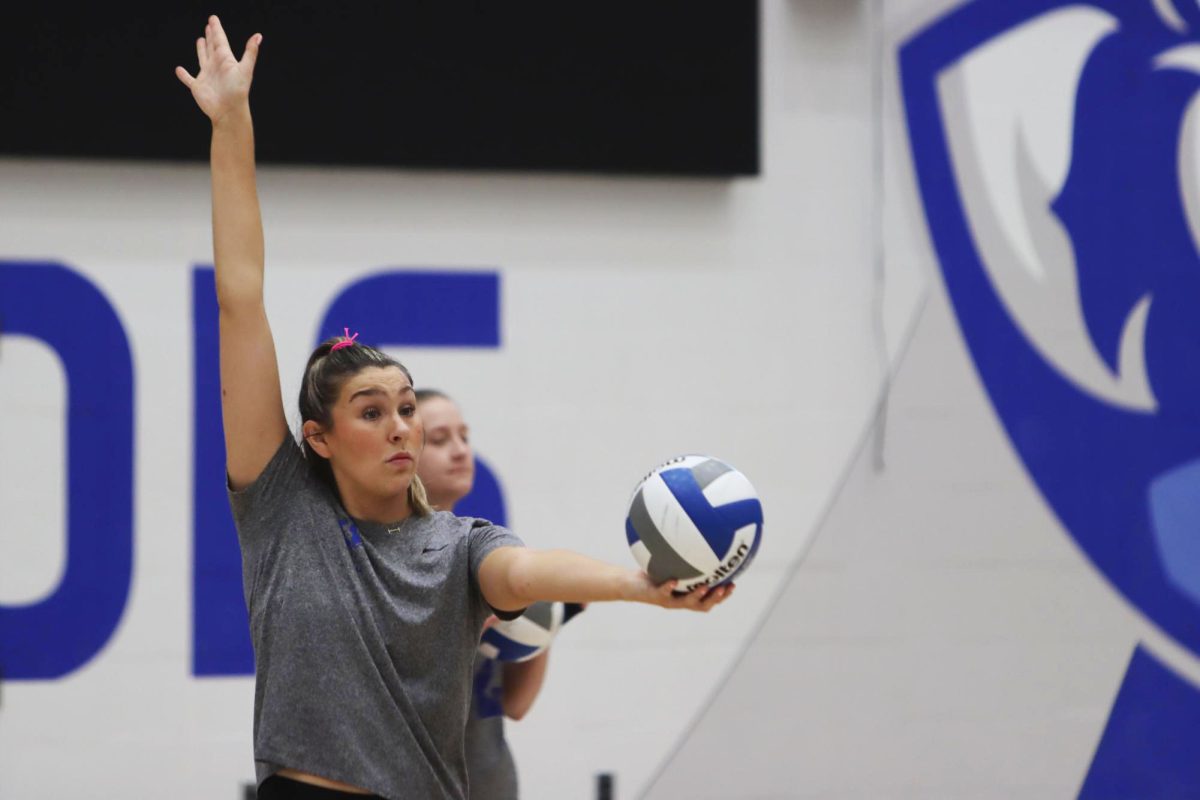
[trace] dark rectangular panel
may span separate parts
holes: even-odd
[[[6,14],[6,43],[0,53],[0,154],[198,160],[207,156],[207,125],[172,70],[178,64],[196,70],[194,45],[208,13],[220,13],[238,54],[251,32],[261,31],[265,38],[252,97],[262,162],[695,174],[756,174],[759,160],[758,1],[625,3],[382,1],[184,2],[100,3],[69,5],[25,2]]]

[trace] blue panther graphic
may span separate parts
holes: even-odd
[[[1159,628],[1194,653],[1200,655],[1200,37],[1200,9],[1190,0],[978,0],[944,15],[900,48],[901,83],[915,170],[942,276],[979,375],[1014,447],[1043,496],[1080,547],[1118,590]],[[1138,649],[1083,792],[1100,798],[1121,780],[1137,780],[1135,764],[1109,776],[1105,748],[1128,763],[1131,751],[1117,727],[1131,707],[1169,690],[1181,697],[1159,727],[1189,728],[1191,742],[1200,734],[1200,693]],[[1154,764],[1183,777],[1200,797],[1200,758],[1192,766]],[[1159,796],[1140,788],[1132,797]]]

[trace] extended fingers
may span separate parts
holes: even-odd
[[[201,37],[196,40],[196,47],[199,67],[202,71],[206,66],[208,62],[207,42],[205,37]]]
[[[195,82],[195,78],[181,66],[176,66],[175,73],[178,79],[187,87],[191,90]]]
[[[205,26],[204,35],[201,39],[203,43],[204,55],[204,59],[206,63],[214,57],[216,48],[215,40],[215,36],[213,28],[212,17]]]
[[[247,42],[241,63],[249,67],[252,72],[256,62],[260,46],[263,38],[261,34],[254,34]]]
[[[206,37],[210,43],[210,56],[215,50],[220,48],[231,49],[228,39],[218,17],[214,15],[209,18],[206,30]]]

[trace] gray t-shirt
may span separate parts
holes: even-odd
[[[477,574],[484,557],[500,546],[522,546],[518,537],[485,521],[439,512],[388,526],[351,520],[332,493],[311,474],[298,445],[289,435],[255,483],[230,496],[242,551],[244,584],[256,661],[254,740],[259,783],[281,768],[292,768],[362,787],[392,800],[467,797],[464,733],[469,705],[473,661],[483,622],[491,612],[478,587]]]
[[[466,730],[466,755],[470,780],[470,800],[518,800],[518,786],[515,762],[505,737],[503,708],[502,704],[504,664],[477,653],[475,665],[470,714]]]

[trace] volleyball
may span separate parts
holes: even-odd
[[[537,602],[532,605],[518,618],[506,621],[502,620],[483,631],[478,650],[486,657],[506,662],[522,662],[536,657],[550,645],[563,621],[564,604],[560,602]]]
[[[677,591],[687,591],[702,584],[717,586],[727,583],[747,567],[755,555],[761,542],[763,518],[761,504],[753,487],[743,474],[725,462],[704,455],[688,455],[673,459],[652,471],[634,491],[626,519],[627,540],[635,559],[656,584],[672,579],[678,579]]]

